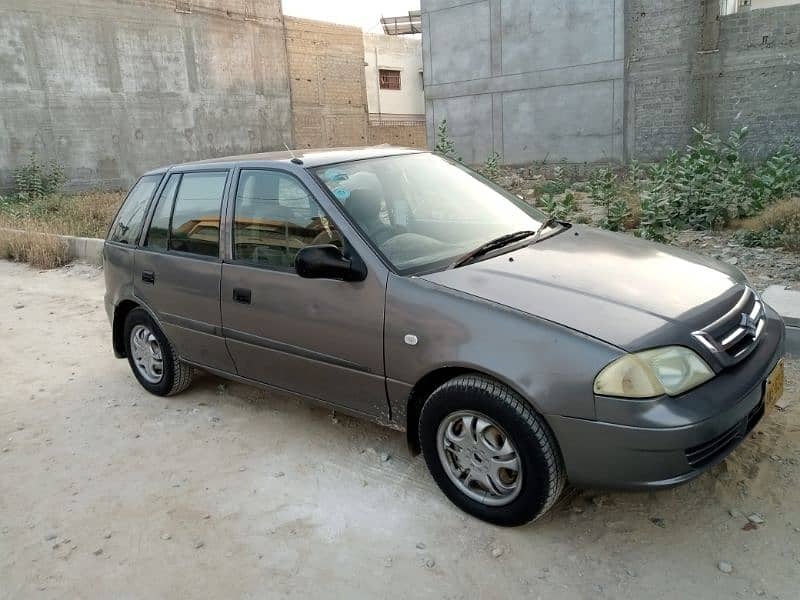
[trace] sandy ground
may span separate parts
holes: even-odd
[[[125,361],[114,360],[102,302],[103,284],[101,273],[83,265],[46,273],[0,261],[0,491],[0,598],[268,598],[272,597],[457,598],[797,598],[800,581],[800,360],[789,360],[787,393],[793,400],[785,410],[773,413],[725,463],[689,485],[666,492],[638,494],[575,493],[536,525],[511,530],[493,527],[463,515],[446,501],[426,472],[422,459],[408,456],[403,434],[333,414],[327,408],[204,376],[187,392],[170,400],[150,396],[136,384]],[[765,520],[753,529],[743,529],[752,512]],[[719,570],[720,560],[733,566],[730,575]]]

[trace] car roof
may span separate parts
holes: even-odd
[[[165,166],[148,171],[145,175],[158,174],[174,168],[211,167],[215,166],[228,168],[237,163],[247,163],[251,165],[288,162],[295,158],[302,161],[302,166],[306,168],[312,168],[329,164],[389,156],[426,152],[422,150],[386,145],[379,146],[338,148],[328,149],[311,149],[257,153],[209,159]]]

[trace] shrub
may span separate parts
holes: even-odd
[[[15,194],[21,198],[29,200],[39,198],[58,191],[66,179],[64,171],[60,165],[53,161],[46,166],[40,164],[35,153],[31,153],[27,165],[17,168],[14,173],[15,187]]]
[[[695,138],[682,155],[673,151],[663,163],[650,168],[651,189],[658,189],[659,202],[665,199],[672,224],[697,229],[709,229],[725,226],[732,220],[752,216],[773,202],[790,194],[800,193],[800,154],[794,144],[786,142],[762,164],[754,168],[741,160],[741,149],[747,134],[747,127],[732,131],[724,141],[705,126],[694,127]]]
[[[487,159],[482,169],[482,174],[487,178],[493,181],[497,180],[500,174],[499,164],[501,157],[496,151],[493,151],[491,155]]]
[[[456,160],[459,162],[463,162],[463,158],[457,155],[454,142],[449,135],[447,120],[443,119],[437,128],[437,140],[433,150],[443,155]]]
[[[563,168],[559,166],[556,166],[553,171],[553,178],[543,181],[535,186],[536,191],[540,194],[545,194],[556,195],[565,193],[568,188],[568,184],[565,180]]]
[[[574,196],[571,192],[567,192],[562,198],[557,198],[549,194],[545,194],[539,199],[540,206],[545,213],[561,221],[568,220],[569,217],[577,211],[577,205]]]
[[[667,198],[657,190],[653,190],[650,194],[643,196],[641,200],[641,207],[639,228],[637,233],[640,237],[651,240],[661,242],[666,242],[672,237],[672,228],[670,214],[669,202]]]
[[[755,169],[752,182],[754,203],[760,208],[775,200],[781,199],[791,195],[800,194],[800,152],[797,147],[797,143],[786,142],[762,164]]]
[[[605,218],[601,224],[603,228],[613,231],[619,231],[623,229],[626,221],[632,217],[632,211],[626,199],[622,198],[616,198],[608,204]]]
[[[587,187],[588,193],[594,204],[598,206],[608,207],[612,201],[616,198],[617,192],[617,187],[616,178],[613,172],[606,168],[600,168],[592,171]]]

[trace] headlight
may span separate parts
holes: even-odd
[[[665,394],[675,396],[691,389],[711,379],[715,375],[710,367],[692,350],[679,346],[669,346],[622,356],[609,364],[596,376],[594,383],[594,393],[601,395],[634,398],[648,398]]]

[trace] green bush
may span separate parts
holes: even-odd
[[[612,171],[606,168],[600,168],[592,171],[587,187],[588,194],[595,205],[607,208],[617,196],[617,186],[616,177]]]
[[[754,167],[741,159],[741,149],[747,134],[747,127],[732,131],[725,141],[704,126],[694,127],[695,138],[682,155],[673,151],[663,163],[654,165],[650,168],[651,190],[656,190],[659,204],[665,199],[672,226],[699,229],[710,229],[725,226],[733,220],[754,215],[773,202],[794,193],[800,193],[800,157],[795,144],[786,142],[762,164]]]
[[[553,171],[553,177],[539,183],[534,187],[539,194],[545,194],[556,195],[565,193],[568,189],[568,185],[565,179],[563,168],[559,166],[556,166]]]
[[[30,200],[43,197],[58,191],[66,180],[63,168],[53,160],[46,166],[40,164],[35,153],[31,153],[27,164],[14,170],[15,190],[15,195],[22,200]]]
[[[459,162],[463,162],[463,158],[457,155],[454,142],[450,137],[448,129],[447,120],[443,119],[437,127],[437,140],[433,150],[443,155],[456,160]]]
[[[604,229],[615,231],[620,231],[624,229],[625,222],[632,216],[632,211],[627,201],[623,198],[616,198],[609,203],[606,212],[606,216],[601,225]]]
[[[500,174],[499,164],[501,157],[495,150],[487,159],[486,162],[481,170],[483,175],[487,178],[493,181],[496,181]]]
[[[544,212],[560,221],[568,220],[569,217],[577,211],[577,205],[574,196],[571,192],[567,192],[562,198],[557,198],[550,194],[545,194],[540,197],[539,202],[540,207]]]

